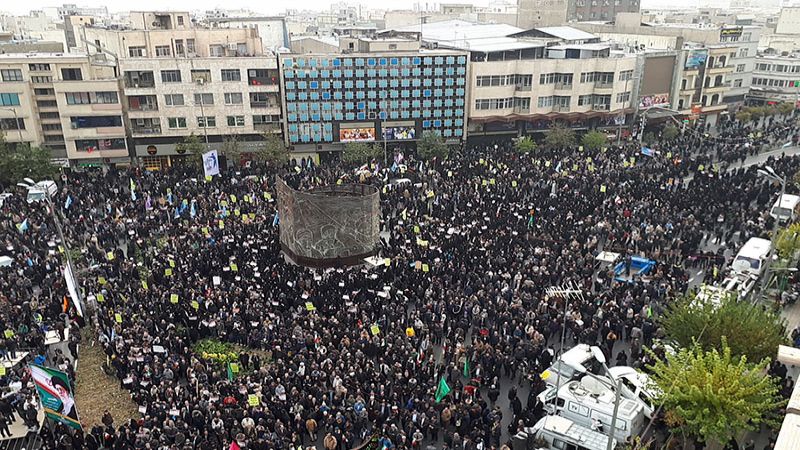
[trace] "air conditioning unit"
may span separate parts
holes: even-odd
[[[138,126],[145,126],[145,120],[140,118],[139,119],[135,119],[137,127]]]
[[[234,51],[238,50],[236,49],[238,48],[236,43],[229,43],[227,46],[228,50]]]

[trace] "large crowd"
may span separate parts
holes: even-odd
[[[661,335],[657,320],[666,303],[689,287],[689,268],[702,263],[723,269],[723,250],[770,231],[768,207],[775,199],[777,188],[756,174],[756,166],[738,168],[748,155],[798,139],[794,116],[757,127],[723,123],[716,134],[692,129],[676,139],[653,146],[653,156],[643,155],[636,143],[592,149],[577,146],[519,154],[510,142],[487,142],[452,151],[447,160],[420,163],[409,154],[391,156],[399,164],[371,165],[371,177],[342,165],[321,166],[302,159],[272,168],[259,165],[232,169],[208,181],[193,163],[159,172],[132,170],[65,173],[53,202],[62,216],[86,300],[85,318],[79,318],[60,271],[65,252],[44,204],[26,202],[23,191],[3,200],[0,236],[13,265],[0,269],[0,321],[5,332],[0,351],[7,359],[23,349],[50,366],[64,369],[72,380],[83,325],[107,355],[107,368],[139,408],[140,418],[118,423],[109,415],[78,433],[58,424],[40,430],[47,448],[192,449],[412,448],[503,449],[512,433],[535,422],[544,413],[534,397],[545,387],[537,375],[551,364],[563,330],[567,347],[580,342],[600,345],[615,364],[645,367],[648,357],[642,351]],[[300,188],[350,181],[376,184],[381,191],[382,237],[378,253],[387,265],[313,269],[293,265],[280,252],[274,185],[275,174]],[[632,283],[616,283],[608,270],[598,270],[595,258],[600,249],[658,261],[649,278]],[[8,394],[0,403],[0,414],[8,418],[36,406],[29,376],[21,363],[0,379]],[[194,349],[204,338],[235,344],[238,373],[230,374],[228,364]],[[545,288],[568,284],[583,290],[582,303],[545,296]],[[768,161],[775,171],[790,177],[800,169],[800,158],[779,156]],[[52,329],[69,344],[69,352],[47,352],[44,335]],[[433,396],[442,377],[453,390],[439,403]],[[721,251],[704,251],[710,242],[722,244]],[[408,178],[411,183],[391,183],[396,178]]]

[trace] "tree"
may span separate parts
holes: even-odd
[[[225,138],[220,149],[221,154],[225,155],[227,161],[234,164],[238,164],[241,160],[241,156],[242,152],[240,143],[235,136],[230,136],[232,137]]]
[[[791,113],[795,110],[795,106],[793,103],[787,102],[782,102],[777,106],[778,112],[782,115],[786,115]]]
[[[750,122],[752,118],[751,112],[747,110],[741,110],[736,113],[735,117],[739,122],[743,123]]]
[[[527,136],[521,136],[516,139],[514,143],[515,148],[518,152],[523,153],[528,153],[533,152],[537,148],[537,144],[531,137]]]
[[[381,155],[382,150],[378,146],[362,142],[348,142],[345,146],[342,156],[343,161],[353,165],[362,165],[371,161]]]
[[[574,131],[559,124],[554,124],[548,131],[545,138],[545,142],[548,147],[555,148],[565,148],[573,146],[575,142],[575,135]]]
[[[644,133],[642,137],[642,141],[643,143],[648,145],[652,145],[657,142],[657,138],[654,132],[649,131]]]
[[[669,306],[661,319],[661,323],[667,336],[683,348],[689,348],[696,344],[706,351],[722,349],[722,343],[726,341],[734,356],[744,356],[751,361],[760,361],[774,354],[778,345],[786,343],[784,323],[778,314],[758,306],[753,306],[749,302],[739,301],[732,294],[722,297],[718,304],[708,296],[700,296],[688,295],[678,299]]]
[[[752,120],[757,121],[765,115],[765,113],[764,108],[760,107],[750,107],[752,108],[748,108],[748,112],[750,113]]]
[[[592,130],[583,135],[581,142],[584,148],[591,150],[595,150],[599,149],[607,144],[607,138],[605,134],[596,130]]]
[[[771,424],[774,420],[770,416],[783,405],[779,395],[779,388],[777,380],[765,374],[769,365],[768,357],[756,365],[748,364],[746,356],[735,357],[723,339],[721,350],[704,351],[699,345],[682,349],[674,354],[668,354],[664,360],[657,358],[655,364],[649,367],[652,371],[652,379],[663,391],[657,400],[666,410],[667,424],[691,436],[700,438],[706,442],[715,441],[725,444],[733,436],[744,430],[756,430],[763,423]]]
[[[417,145],[417,153],[422,159],[429,160],[436,158],[440,160],[444,159],[447,157],[449,150],[442,136],[438,133],[430,131],[426,131],[418,142]]]
[[[263,139],[262,143],[254,155],[257,160],[263,163],[270,164],[274,164],[278,165],[289,160],[290,153],[284,142],[279,136],[272,133],[266,133],[262,135]]]
[[[176,145],[176,151],[181,154],[186,154],[190,155],[191,159],[195,161],[197,165],[202,166],[202,154],[206,152],[206,146],[201,141],[199,137],[192,132],[190,135],[184,138],[184,140]]]
[[[17,144],[15,149],[6,142],[3,133],[0,131],[0,182],[4,186],[11,186],[27,177],[31,178],[37,181],[45,179],[51,179],[58,174],[58,168],[52,164],[52,156],[48,150],[37,147],[32,147],[26,143]]]
[[[676,138],[680,133],[679,129],[674,125],[671,124],[664,127],[662,131],[662,138],[666,141],[670,141]]]
[[[791,259],[800,248],[800,223],[794,223],[787,227],[780,230],[775,240],[775,247],[777,250],[780,257],[786,259]]]

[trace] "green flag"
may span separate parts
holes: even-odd
[[[469,378],[471,370],[470,365],[470,358],[466,356],[463,371],[463,375],[465,378]]]
[[[448,395],[451,389],[447,384],[443,376],[442,377],[437,388],[435,395],[435,399],[436,403],[440,403],[443,398]]]

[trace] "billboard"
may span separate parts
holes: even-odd
[[[60,371],[33,364],[29,365],[31,374],[44,409],[45,415],[51,419],[76,429],[81,429],[73,393],[71,385],[66,374]]]
[[[685,64],[685,68],[690,69],[698,68],[705,65],[708,57],[708,49],[694,49],[690,50],[687,56]]]
[[[339,131],[339,142],[362,142],[375,141],[375,127],[369,128],[341,128]]]
[[[416,138],[416,132],[415,127],[411,126],[394,126],[392,127],[384,127],[383,132],[384,140],[390,141],[393,140],[412,140]]]
[[[743,33],[743,28],[741,25],[736,27],[726,27],[720,29],[720,37],[741,37]]]
[[[658,94],[648,95],[640,97],[639,106],[640,109],[644,109],[656,106],[669,106],[669,93],[664,93],[662,94]]]

